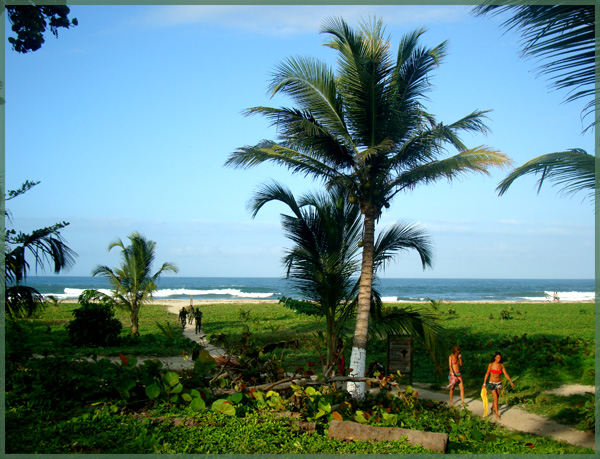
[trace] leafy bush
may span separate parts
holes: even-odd
[[[70,321],[67,327],[72,344],[79,345],[106,346],[115,344],[118,340],[122,327],[121,322],[114,317],[114,309],[112,304],[108,298],[100,294],[94,290],[85,290],[79,297],[79,303],[81,307],[73,311],[74,320]]]

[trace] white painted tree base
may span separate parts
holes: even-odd
[[[357,347],[353,347],[352,350],[349,367],[352,369],[352,373],[348,376],[355,377],[364,377],[366,365],[366,349],[362,349]],[[361,400],[364,399],[366,387],[365,382],[353,382],[349,381],[347,384],[347,390],[351,395],[355,399]]]

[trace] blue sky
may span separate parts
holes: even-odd
[[[74,268],[66,274],[87,276],[97,264],[116,266],[119,252],[106,250],[109,243],[137,231],[157,242],[157,262],[171,261],[180,267],[180,276],[283,276],[281,257],[288,242],[282,234],[279,214],[286,209],[275,204],[264,207],[254,220],[245,206],[259,185],[273,178],[287,184],[297,195],[321,185],[268,164],[246,171],[222,167],[229,154],[237,148],[277,136],[264,118],[242,116],[243,109],[261,105],[284,106],[291,102],[279,96],[272,99],[266,93],[270,75],[278,63],[293,55],[315,56],[335,66],[335,52],[323,46],[326,37],[318,32],[325,18],[340,14],[352,25],[375,14],[383,18],[395,49],[402,35],[425,26],[424,44],[434,46],[447,39],[450,53],[433,76],[427,107],[439,121],[450,123],[477,109],[489,110],[490,136],[465,136],[467,146],[487,145],[509,154],[517,166],[538,155],[577,147],[594,152],[594,133],[581,135],[580,113],[584,103],[562,104],[564,93],[549,90],[546,78],[535,76],[536,61],[520,58],[517,32],[503,32],[498,18],[478,18],[469,14],[470,7],[457,6],[71,6],[72,16],[79,20],[79,26],[60,32],[58,40],[50,34],[41,50],[21,56],[6,46],[6,190],[16,189],[26,180],[41,181],[33,190],[7,203],[15,229],[27,231],[65,220],[71,224],[62,232],[70,247],[80,255]],[[494,189],[509,171],[495,170],[491,177],[474,175],[451,184],[440,182],[397,197],[380,221],[379,228],[402,219],[420,223],[430,234],[435,245],[434,269],[423,271],[415,254],[404,254],[388,266],[382,277],[492,278],[594,278],[594,214],[591,204],[580,196],[563,198],[549,185],[536,194],[535,177],[520,179],[500,198]]]

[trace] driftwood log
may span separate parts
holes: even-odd
[[[329,437],[341,440],[373,441],[398,441],[404,438],[412,445],[420,445],[427,449],[441,453],[446,453],[448,444],[448,434],[388,427],[376,427],[349,421],[342,421],[332,420],[329,426]]]

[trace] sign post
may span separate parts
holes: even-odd
[[[409,375],[409,384],[412,384],[413,372],[413,338],[408,335],[388,335],[388,350],[387,361],[388,373],[399,371],[403,375]]]

